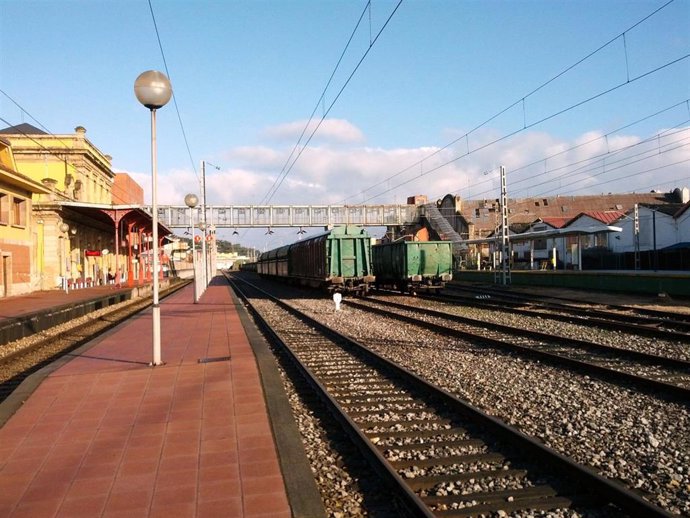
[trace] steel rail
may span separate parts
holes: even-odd
[[[357,424],[350,418],[344,410],[312,372],[284,342],[255,308],[235,281],[226,275],[226,278],[238,295],[247,305],[252,315],[256,319],[258,326],[269,338],[272,343],[280,345],[308,383],[315,391],[319,398],[361,452],[370,462],[380,476],[399,493],[411,513],[415,516],[426,518],[434,518],[434,515],[414,491],[404,484],[393,468],[386,460],[381,453],[368,439]],[[240,279],[243,283],[248,285],[291,313],[301,315],[295,309],[260,288]],[[313,320],[309,323],[319,328],[324,327]]]
[[[612,313],[607,313],[607,318],[593,317],[594,312],[571,306],[566,306],[558,308],[550,308],[546,305],[532,309],[524,308],[526,302],[518,302],[507,300],[477,299],[470,297],[442,295],[419,295],[420,298],[439,300],[456,304],[460,301],[464,301],[475,307],[495,308],[526,316],[538,316],[564,322],[587,326],[628,332],[641,335],[670,340],[677,340],[686,342],[690,341],[690,333],[659,329],[651,326],[660,325],[656,320],[636,324],[628,322],[630,316]],[[672,321],[664,321],[663,325],[671,327],[675,322]],[[554,313],[550,311],[568,311],[570,314]]]
[[[371,306],[347,299],[346,304],[366,311],[370,311],[414,325],[425,328],[443,335],[449,335],[474,343],[478,342],[494,348],[516,352],[520,354],[542,360],[554,365],[564,366],[592,374],[607,382],[630,383],[645,389],[652,395],[659,397],[659,392],[674,400],[681,400],[684,404],[690,402],[690,388],[684,387],[602,366],[527,346],[495,339],[476,333],[446,327]],[[438,317],[453,321],[464,317],[444,314]],[[491,324],[475,321],[471,325],[490,327]],[[510,328],[514,335],[517,332],[530,333],[527,331]],[[405,307],[410,311],[419,311],[419,308]],[[375,302],[379,304],[386,304],[379,301]]]
[[[425,313],[438,318],[443,318],[466,324],[479,326],[501,332],[547,341],[558,340],[560,345],[565,344],[618,355],[622,355],[651,364],[657,364],[678,369],[687,369],[690,375],[690,361],[619,347],[549,333],[513,327],[502,324],[480,320],[450,313],[446,313],[429,308],[421,308],[378,298],[370,297],[366,301],[412,311],[421,310]]]
[[[547,294],[542,295],[511,291],[493,286],[491,287],[466,286],[449,283],[445,287],[453,291],[468,291],[478,293],[486,293],[517,302],[567,308],[572,308],[573,304],[579,305],[590,303],[579,299]],[[663,311],[626,305],[595,302],[591,302],[593,305],[609,309],[615,312],[625,312],[630,316],[644,316],[656,319],[661,323],[673,323],[690,330],[690,314]]]
[[[538,458],[540,466],[548,466],[561,475],[564,480],[576,480],[578,485],[584,486],[589,490],[588,497],[595,496],[605,501],[613,503],[635,517],[671,517],[672,515],[621,485],[601,476],[593,470],[578,463],[498,419],[478,409],[449,392],[432,384],[405,368],[383,357],[361,344],[321,323],[288,304],[275,298],[263,290],[256,287],[274,302],[310,326],[339,343],[361,352],[370,357],[410,385],[416,387],[436,400],[442,401],[445,408],[476,423],[493,433],[508,444],[514,445],[531,458]],[[338,420],[349,428],[353,427],[349,432],[356,442],[370,458],[380,462],[388,463],[349,417],[341,415],[342,407],[326,393],[321,394],[326,388],[316,379],[311,382],[335,413]],[[407,485],[391,467],[377,468],[398,488]],[[273,339],[279,339],[265,320],[258,315],[258,311],[252,309],[252,313],[259,317],[259,321]],[[412,503],[421,500],[407,486],[403,492]],[[301,366],[303,372],[306,376],[311,371],[305,366]],[[424,512],[423,516],[436,516]]]

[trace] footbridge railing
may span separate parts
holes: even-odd
[[[419,207],[412,205],[270,205],[214,206],[206,205],[206,223],[217,228],[300,227],[324,227],[348,224],[366,226],[404,226],[416,223],[419,219]],[[198,222],[202,216],[202,208],[191,209],[185,206],[158,205],[158,215],[161,223],[171,228],[190,226],[191,210],[195,210],[194,221]],[[143,206],[144,210],[151,214],[152,206]]]

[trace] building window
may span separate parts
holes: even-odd
[[[12,207],[13,219],[12,224],[18,226],[26,226],[26,200],[19,198],[13,198],[13,203]]]
[[[0,193],[0,224],[7,225],[9,224],[9,196],[4,193]]]

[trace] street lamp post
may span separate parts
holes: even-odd
[[[156,137],[156,110],[164,106],[170,99],[172,95],[172,88],[169,80],[162,72],[150,70],[139,75],[135,81],[134,86],[135,95],[140,103],[151,110],[151,152],[152,174],[152,200],[153,252],[153,328],[152,332],[153,342],[153,357],[151,365],[154,366],[162,364],[161,356],[160,327],[159,284],[158,269],[159,262],[158,251],[158,218],[157,195],[157,170]]]
[[[68,286],[66,269],[66,257],[62,258],[66,255],[64,248],[65,248],[65,235],[69,236],[68,232],[70,229],[69,225],[63,222],[59,226],[60,233],[61,233],[59,242],[60,250],[59,258],[60,262],[60,274],[61,278],[62,286],[66,293],[68,293]]]
[[[209,253],[210,257],[209,266],[209,275],[211,279],[215,276],[216,269],[217,253],[216,228],[215,224],[211,224],[209,236],[210,236],[210,249]]]
[[[190,222],[191,234],[192,248],[193,268],[194,290],[194,303],[198,303],[198,287],[197,274],[195,241],[194,220],[194,209],[198,204],[198,199],[197,195],[191,193],[186,195],[184,200],[186,205],[190,208]]]
[[[201,237],[201,243],[203,267],[202,268],[203,272],[201,278],[202,276],[202,291],[205,291],[208,286],[209,278],[208,280],[207,258],[206,254],[207,250],[206,239],[206,232],[207,228],[205,222],[200,221],[199,228],[202,232]]]

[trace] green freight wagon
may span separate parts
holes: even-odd
[[[326,233],[293,243],[290,248],[290,263],[289,268],[291,277],[300,279],[301,283],[325,288],[331,291],[341,291],[366,293],[374,280],[371,263],[371,238],[364,228],[349,225],[335,227]]]
[[[443,288],[446,282],[452,280],[453,267],[452,242],[446,241],[401,241],[373,245],[372,250],[372,257],[374,272],[376,279],[375,284],[377,288],[386,288],[395,289],[405,292],[414,293],[418,290],[438,290]]]
[[[338,291],[364,293],[368,292],[370,286],[374,281],[371,262],[371,237],[363,228],[355,226],[338,226],[325,233],[261,254],[258,264],[258,273],[264,276],[278,278],[294,284],[322,288],[331,292]]]

